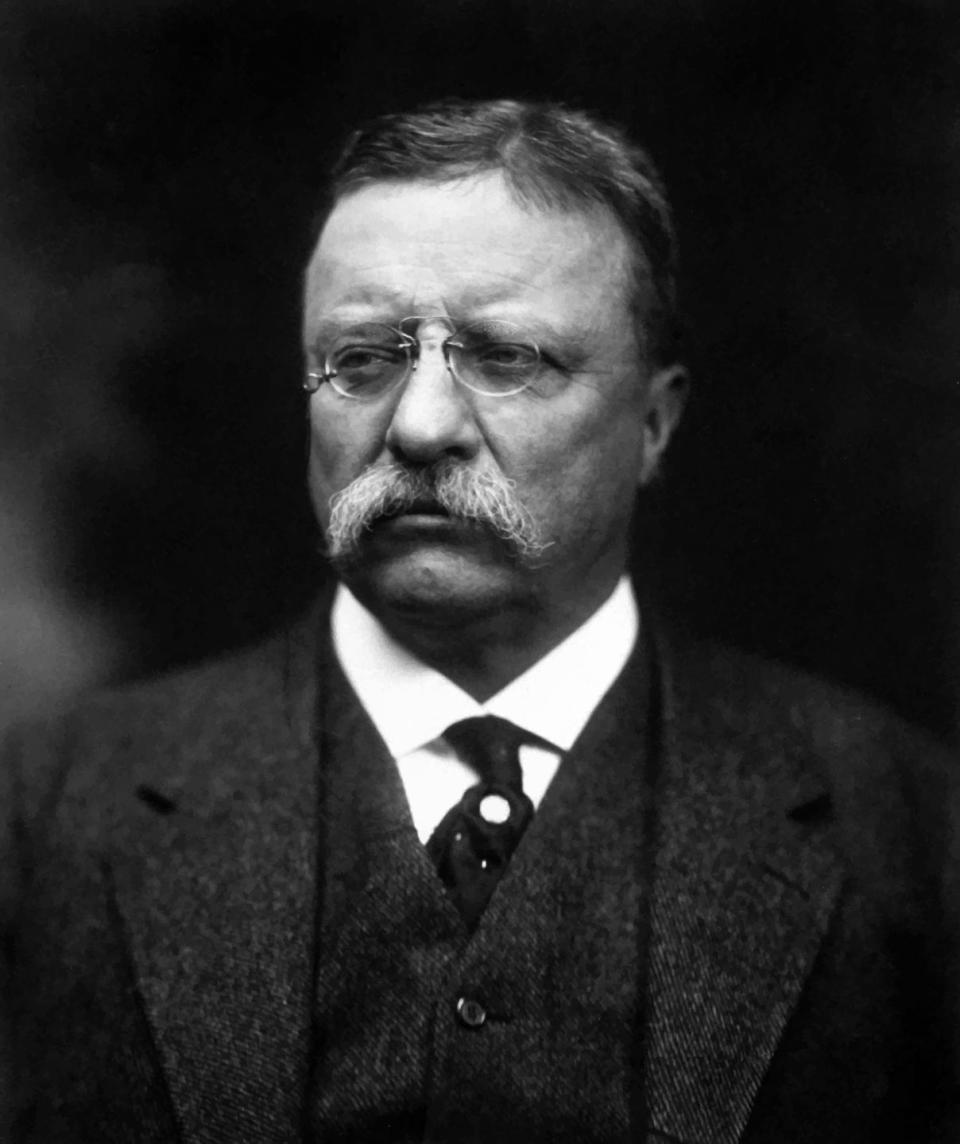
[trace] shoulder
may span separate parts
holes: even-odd
[[[864,749],[898,757],[906,755],[946,757],[946,747],[921,729],[911,725],[870,696],[782,662],[709,641],[667,640],[664,657],[669,683],[682,692],[687,703],[709,707],[713,715],[732,730],[776,744],[806,744],[815,754],[854,753]]]
[[[923,884],[946,893],[945,881],[956,867],[952,838],[960,826],[960,786],[956,760],[945,745],[868,696],[784,664],[724,646],[688,641],[665,653],[665,689],[674,707],[671,717],[696,723],[712,765],[726,765],[742,782],[773,773],[799,788],[821,792],[817,804],[832,822],[834,835],[850,869],[859,872],[865,881],[889,889]]]
[[[35,820],[69,792],[73,799],[105,790],[115,781],[127,782],[139,770],[155,775],[208,769],[213,759],[227,757],[241,741],[249,750],[260,744],[265,751],[279,734],[308,735],[304,720],[317,684],[312,668],[317,616],[312,612],[290,626],[249,647],[158,676],[85,694],[58,715],[16,726],[6,736],[1,767],[7,784],[14,786],[12,802],[23,817]]]
[[[926,798],[953,785],[955,765],[947,746],[867,695],[779,662],[717,644],[702,644],[691,659],[678,660],[677,672],[688,673],[688,701],[709,706],[715,718],[743,741],[762,746],[768,755],[798,758],[819,770],[837,798],[858,798],[863,802],[887,797],[894,800]]]

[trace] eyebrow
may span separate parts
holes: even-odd
[[[573,329],[566,329],[556,325],[545,315],[534,314],[527,312],[513,312],[508,310],[503,313],[492,313],[488,315],[477,315],[480,321],[486,316],[501,317],[505,320],[513,322],[530,335],[542,348],[555,350],[562,357],[569,368],[575,368],[590,356],[584,332]]]
[[[357,283],[338,298],[336,308],[350,309],[354,307],[368,306],[377,310],[388,308],[400,303],[408,304],[411,291],[408,286],[385,283]],[[476,285],[471,288],[459,287],[460,309],[465,312],[511,302],[516,297],[513,291],[514,283],[508,280],[501,283],[494,282],[487,285]]]
[[[494,307],[487,313],[472,313],[468,306],[450,317],[457,330],[474,321],[496,318],[514,322],[544,349],[554,351],[569,369],[576,370],[589,356],[582,334],[557,327],[547,317],[524,313],[498,313]],[[322,316],[311,323],[308,347],[316,347],[351,328],[371,324],[386,325],[394,329],[404,317],[417,315],[401,315],[384,305],[382,295],[378,294],[377,299],[381,304],[374,309],[360,308],[355,302],[340,306],[332,313]]]
[[[529,332],[533,336],[541,336],[554,342],[572,346],[580,343],[582,339],[574,332],[558,328],[548,318],[525,314],[502,314],[496,311],[488,313],[471,313],[468,309],[449,315],[449,320],[456,329],[475,322],[499,319],[510,322]],[[432,317],[432,313],[401,315],[383,308],[362,313],[355,311],[353,307],[344,307],[316,319],[312,324],[314,333],[320,335],[340,332],[349,327],[373,324],[394,326],[407,317]]]

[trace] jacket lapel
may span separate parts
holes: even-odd
[[[315,617],[294,632],[220,667],[196,670],[187,686],[178,681],[160,706],[148,747],[133,757],[126,803],[120,809],[107,871],[134,961],[136,981],[186,1141],[229,1140],[291,1141],[299,1138],[309,1047],[311,981],[316,904],[317,762],[312,723],[315,686],[311,669]]]
[[[299,1139],[307,1078],[317,895],[317,759],[314,724],[316,613],[285,637],[236,660],[230,669],[200,670],[162,705],[166,721],[151,730],[149,747],[132,759],[127,801],[120,807],[107,872],[134,960],[136,982],[187,1142],[242,1138],[277,1143]],[[650,929],[645,1058],[645,1104],[650,1136],[696,1144],[736,1144],[746,1125],[754,1098],[825,933],[839,887],[839,868],[825,837],[826,794],[803,748],[756,721],[757,696],[726,675],[723,661],[692,665],[667,647],[660,647],[661,734]]]
[[[734,661],[722,657],[690,666],[663,648],[660,771],[651,917],[646,1063],[646,1106],[652,1136],[692,1144],[735,1144],[745,1128],[754,1099],[823,938],[839,888],[840,872],[823,830],[830,805],[801,736],[772,732],[786,718],[784,697],[757,695],[758,674],[750,681],[737,677]],[[777,723],[761,719],[764,701],[779,711]]]

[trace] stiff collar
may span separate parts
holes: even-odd
[[[568,751],[599,702],[626,663],[639,632],[639,612],[630,579],[624,575],[606,601],[583,624],[544,657],[482,705],[450,680],[411,654],[388,634],[381,624],[342,584],[338,585],[331,614],[333,645],[345,674],[394,758],[399,758],[439,737],[450,723],[476,715],[493,714],[509,720],[554,744],[561,751]]]

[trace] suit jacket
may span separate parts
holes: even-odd
[[[21,734],[5,765],[2,907],[18,1079],[14,1105],[15,1141],[292,1142],[301,1137],[310,1047],[318,866],[315,618],[246,653],[89,701],[48,729]],[[883,711],[795,672],[724,650],[672,642],[661,635],[656,836],[642,1063],[647,1140],[700,1144],[773,1141],[945,1140],[953,1090],[953,994],[947,985],[957,888],[950,854],[950,772],[931,746]]]

